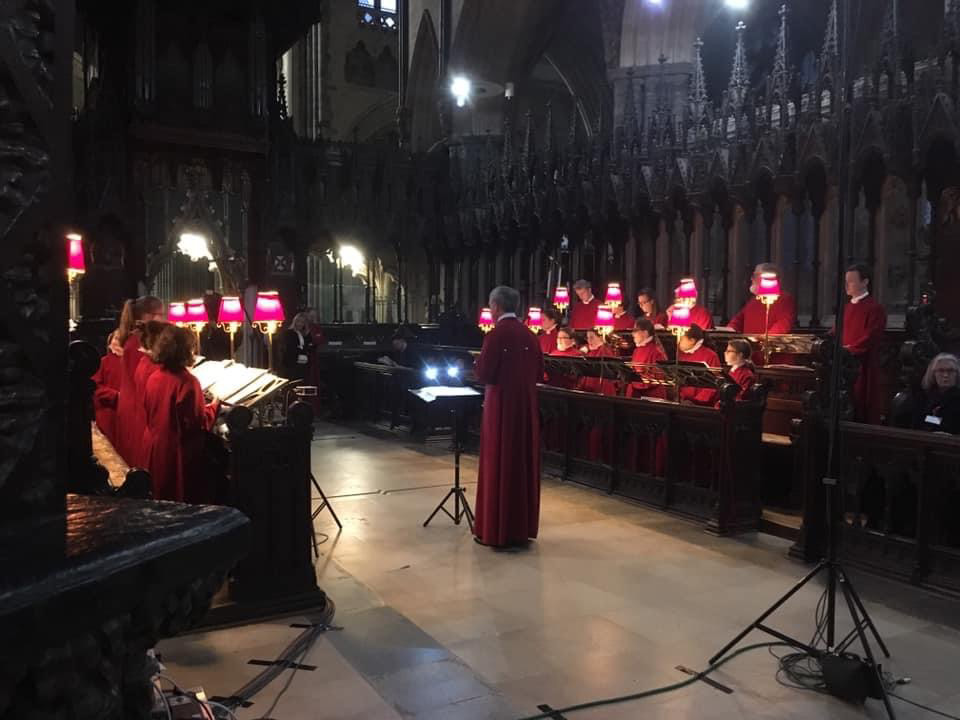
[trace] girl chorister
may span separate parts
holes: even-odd
[[[134,375],[134,386],[136,395],[140,400],[140,407],[143,408],[143,400],[145,396],[147,383],[152,374],[161,366],[156,362],[155,351],[155,344],[161,333],[168,323],[160,321],[151,321],[144,324],[141,336],[141,347],[140,352],[145,356],[139,363]],[[146,418],[144,409],[142,439],[137,448],[135,460],[129,464],[141,467],[146,467],[147,461],[147,439]]]
[[[159,366],[146,383],[144,402],[146,421],[146,465],[152,477],[155,499],[200,503],[215,502],[214,489],[204,471],[203,458],[205,442],[204,433],[213,427],[220,401],[206,405],[200,383],[188,369],[194,362],[195,338],[189,330],[168,324],[160,333],[154,345],[154,355]]]
[[[95,423],[103,435],[108,439],[111,444],[115,444],[116,424],[116,412],[122,376],[122,348],[116,341],[116,331],[109,336],[107,347],[107,352],[101,359],[99,367],[92,379],[95,384],[93,400]]]
[[[748,340],[734,339],[728,342],[724,355],[725,361],[730,367],[728,374],[740,388],[736,400],[743,400],[756,380],[755,368],[750,359],[752,352],[752,348]]]

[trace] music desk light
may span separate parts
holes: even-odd
[[[279,329],[284,320],[283,308],[277,291],[260,291],[257,296],[253,321],[253,326],[261,332],[267,335],[268,343],[268,366],[273,369],[273,337]]]
[[[570,302],[569,289],[564,285],[560,285],[556,287],[553,299],[553,305],[563,314],[569,306]]]
[[[68,329],[72,332],[76,327],[77,321],[80,317],[78,287],[79,279],[85,272],[85,259],[81,234],[72,231],[65,236],[68,242],[68,260],[67,271],[69,295],[69,316]]]
[[[770,352],[768,339],[769,333],[769,319],[770,309],[773,304],[777,302],[781,294],[781,289],[779,279],[776,273],[769,272],[765,272],[760,275],[758,283],[756,295],[757,300],[765,306],[765,318],[764,341],[763,352],[765,365],[769,364]]]
[[[221,298],[217,321],[220,327],[228,333],[230,340],[230,357],[234,360],[234,337],[236,332],[242,325],[244,318],[242,305],[239,297],[233,296],[225,296]]]
[[[494,328],[495,324],[494,320],[492,316],[492,312],[490,308],[481,308],[478,326],[485,333],[489,332]]]

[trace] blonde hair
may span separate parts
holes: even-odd
[[[937,367],[940,363],[945,362],[952,363],[960,376],[960,360],[955,355],[948,353],[940,353],[932,359],[928,365],[922,380],[921,385],[924,390],[931,390],[936,386],[935,373]],[[958,381],[960,381],[960,377],[958,377]]]
[[[290,325],[291,329],[297,330],[299,325],[302,323],[303,329],[307,331],[310,329],[311,321],[308,312],[304,311],[296,314],[292,319]]]

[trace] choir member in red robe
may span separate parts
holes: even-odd
[[[652,365],[667,359],[666,353],[656,337],[653,324],[648,318],[640,318],[635,321],[635,327],[632,334],[635,347],[631,357],[631,363],[639,365]],[[642,381],[631,382],[627,390],[627,397],[634,397],[648,396],[665,398],[665,388],[661,386],[654,386]],[[650,372],[649,368],[644,372]]]
[[[634,326],[635,319],[633,315],[627,311],[622,303],[615,306],[613,310],[614,328],[614,332],[631,331]]]
[[[153,482],[154,499],[201,503],[215,502],[214,489],[204,471],[203,455],[205,443],[204,433],[213,427],[219,402],[206,405],[199,382],[188,369],[194,362],[195,340],[192,331],[167,324],[155,342],[155,353],[160,368],[148,379],[144,401],[147,424],[147,466]]]
[[[715,352],[704,345],[705,334],[703,329],[697,324],[692,324],[686,333],[678,338],[679,362],[694,362],[705,363],[708,367],[720,368],[721,364],[719,358]],[[681,388],[680,395],[681,400],[699,405],[712,406],[718,401],[716,389],[685,386]]]
[[[143,434],[143,397],[136,394],[135,377],[137,367],[146,356],[141,352],[141,335],[143,326],[146,322],[163,319],[163,303],[157,298],[150,295],[133,300],[128,300],[124,307],[117,333],[117,339],[123,349],[121,383],[117,404],[116,421],[115,448],[129,465],[135,466]]]
[[[713,319],[708,310],[702,305],[697,303],[690,308],[690,319],[691,325],[696,325],[705,330],[714,329],[714,324]],[[669,319],[669,310],[668,317]]]
[[[766,306],[755,297],[761,273],[770,273],[781,277],[777,266],[771,263],[763,263],[756,266],[751,279],[750,293],[753,296],[729,322],[728,327],[737,332],[760,335],[767,333],[772,334],[787,334],[792,332],[796,323],[796,312],[795,301],[789,293],[781,292],[777,301],[770,306],[768,322]]]
[[[645,317],[651,321],[654,325],[655,329],[663,329],[667,327],[668,323],[668,317],[666,312],[660,310],[656,298],[655,291],[650,288],[643,288],[638,293],[637,297],[639,312],[637,318]]]
[[[885,309],[870,293],[871,272],[864,264],[854,264],[846,271],[845,278],[846,292],[850,299],[844,309],[842,345],[860,361],[860,368],[853,389],[853,400],[855,419],[860,422],[881,423],[885,399],[879,353],[880,347],[886,327],[887,317]]]
[[[138,365],[134,377],[134,386],[137,398],[145,398],[147,384],[149,379],[161,366],[156,362],[155,347],[161,333],[168,323],[160,321],[151,321],[144,324],[141,335],[141,351],[145,357]],[[136,456],[130,464],[139,467],[147,467],[148,431],[146,425],[146,416],[142,401],[137,409],[140,416],[138,420],[142,425],[144,429],[141,442],[137,447]]]
[[[474,533],[478,543],[498,547],[527,543],[538,535],[540,491],[540,444],[539,409],[537,384],[543,376],[543,358],[538,342],[516,316],[520,303],[519,293],[511,287],[499,286],[490,293],[489,304],[496,326],[486,336],[475,368],[477,379],[486,386],[482,419]]]
[[[92,379],[95,384],[93,400],[95,421],[97,426],[106,438],[113,444],[115,436],[116,410],[122,375],[122,346],[116,343],[116,333],[112,333],[109,339],[106,353],[101,359],[99,367]]]
[[[542,314],[542,320],[541,331],[538,336],[541,351],[544,355],[548,355],[557,349],[557,339],[561,315],[555,308],[546,308]]]
[[[568,327],[564,326],[557,329],[556,334],[556,348],[548,354],[551,356],[568,357],[584,357],[578,345],[574,332]],[[568,389],[576,389],[578,382],[577,376],[561,374],[557,372],[547,373],[547,383],[553,386]]]
[[[571,306],[570,311],[569,326],[575,330],[584,330],[594,327],[596,323],[597,310],[601,303],[593,294],[591,283],[582,279],[573,284],[576,297]]]
[[[607,357],[614,358],[618,355],[613,348],[605,342],[604,338],[595,329],[591,329],[586,332],[587,346],[586,357]],[[617,381],[611,377],[604,378],[598,377],[583,377],[580,389],[589,392],[595,392],[607,395],[617,395]]]
[[[725,361],[730,367],[728,374],[733,381],[738,385],[739,389],[736,399],[743,400],[756,381],[755,367],[751,361],[752,348],[749,342],[743,339],[733,339],[728,342],[724,355]]]

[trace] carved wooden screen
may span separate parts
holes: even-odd
[[[13,0],[0,4],[0,232],[0,521],[63,507],[65,468],[64,417],[67,336],[64,219],[67,215],[72,168],[69,163],[72,52],[74,3],[49,0]]]

